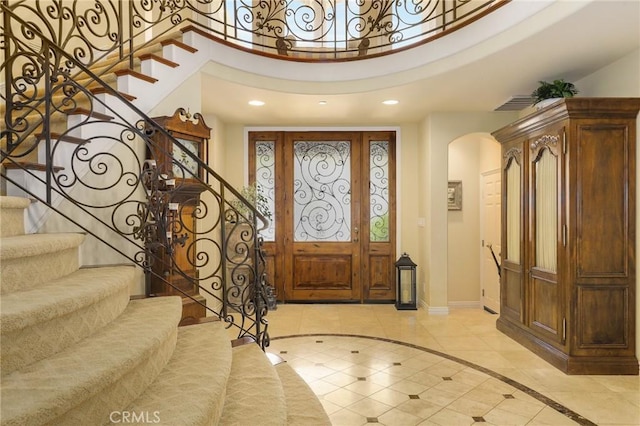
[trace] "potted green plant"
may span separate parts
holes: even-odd
[[[254,182],[254,183],[243,187],[240,192],[243,198],[247,200],[250,204],[254,206],[257,211],[268,220],[272,220],[272,214],[269,208],[269,203],[267,198],[263,195],[261,186]],[[229,202],[233,209],[238,212],[238,215],[247,219],[251,219],[253,215],[251,209],[244,202],[236,198]]]
[[[546,106],[560,98],[567,98],[572,97],[578,93],[578,91],[573,83],[567,82],[562,79],[557,79],[552,82],[543,81],[539,81],[539,87],[532,92],[531,97],[534,99],[533,104],[539,109]]]

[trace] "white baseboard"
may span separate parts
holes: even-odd
[[[448,315],[450,312],[449,307],[437,307],[433,306],[435,307],[428,307],[428,313],[431,315]]]
[[[465,308],[482,309],[482,303],[479,301],[454,301],[452,302],[448,302],[448,306],[453,309],[460,308]]]
[[[447,306],[429,306],[427,302],[425,300],[421,299],[419,304],[421,308],[425,309],[430,315],[448,315],[449,313],[449,307]]]

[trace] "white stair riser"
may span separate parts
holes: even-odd
[[[136,77],[132,75],[123,75],[117,77],[117,90],[121,92],[125,93],[138,97],[145,96],[150,92],[154,90],[157,90],[156,87],[159,83],[153,83]]]
[[[172,67],[156,60],[149,58],[141,61],[141,72],[154,78],[158,79],[159,85],[164,79],[173,77],[172,72],[175,69],[180,67]]]

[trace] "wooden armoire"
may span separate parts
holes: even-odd
[[[492,133],[502,146],[502,229],[501,312],[496,327],[567,374],[638,374],[635,340],[636,275],[635,264],[636,210],[636,121],[640,107],[639,98],[578,98],[561,100]]]

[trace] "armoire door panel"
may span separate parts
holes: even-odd
[[[551,282],[535,278],[531,278],[531,302],[530,306],[531,318],[531,327],[542,333],[550,335],[559,340],[559,314],[557,306],[558,304],[558,284],[555,282]]]
[[[501,314],[510,317],[514,320],[520,322],[522,321],[522,302],[523,298],[522,291],[522,274],[518,265],[509,266],[503,264],[502,275],[503,284],[501,287],[501,297],[502,301]]]
[[[630,247],[628,207],[629,199],[628,189],[629,176],[628,139],[626,126],[618,125],[587,125],[577,127],[580,137],[578,145],[576,166],[577,178],[577,243],[576,247],[578,279],[593,277],[627,277],[629,273],[626,255]],[[604,162],[608,167],[601,167]]]
[[[629,327],[625,325],[630,319],[627,288],[618,286],[578,286],[577,303],[577,349],[598,349],[604,351],[608,349],[623,349],[629,347]]]

